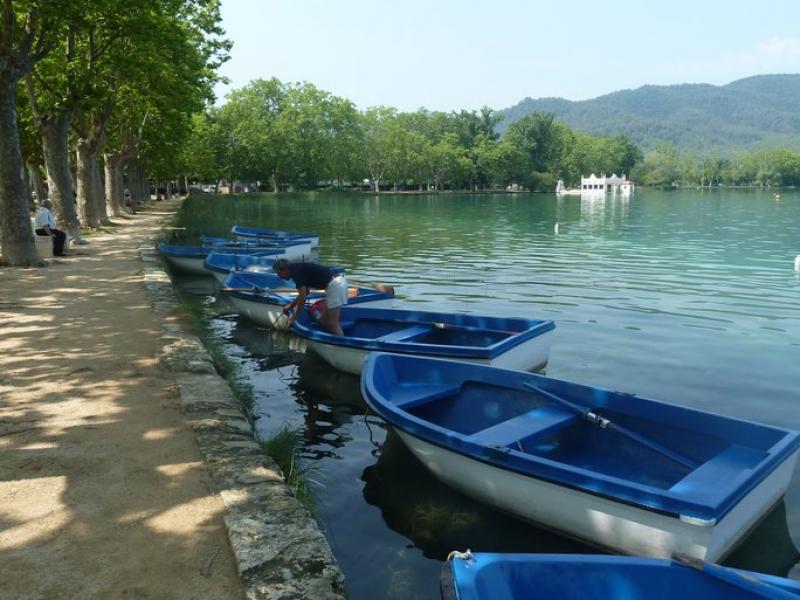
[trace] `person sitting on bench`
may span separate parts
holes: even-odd
[[[51,236],[53,239],[53,252],[54,256],[65,256],[64,249],[66,238],[66,233],[56,228],[56,220],[51,211],[52,205],[50,200],[45,199],[41,202],[40,206],[35,215],[35,234],[43,236]]]

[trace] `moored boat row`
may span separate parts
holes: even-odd
[[[206,268],[205,263],[206,259],[213,253],[241,256],[253,256],[272,261],[285,257],[285,252],[281,250],[254,246],[218,246],[214,247],[206,246],[193,246],[160,244],[157,249],[170,265],[180,271],[196,275],[211,275],[212,271]]]
[[[615,552],[650,557],[684,557],[704,565],[723,560],[783,497],[788,487],[800,449],[800,433],[622,393],[558,380],[534,373],[547,364],[554,327],[553,321],[408,310],[398,306],[394,293],[361,285],[348,287],[348,303],[341,310],[342,336],[329,333],[314,319],[312,306],[325,298],[323,290],[312,290],[292,329],[311,350],[336,369],[361,376],[362,395],[372,411],[388,423],[423,465],[446,484],[502,511]],[[279,255],[253,253],[250,240],[287,243],[283,250],[315,235],[234,227],[231,233],[246,241],[243,251],[220,245],[206,254],[204,270],[215,274],[239,314],[264,327],[282,329],[289,327],[282,309],[297,296],[293,281],[281,279],[272,273],[272,264]],[[513,555],[493,558],[456,598],[526,598],[546,571],[538,568],[529,570],[525,559]],[[626,588],[626,579],[673,578],[704,591],[693,597],[719,597],[713,586],[679,570],[688,566],[637,558],[618,572],[613,560],[580,559],[588,572],[600,567],[614,572],[616,590]],[[768,594],[797,593],[791,586],[767,581]],[[713,565],[693,572],[712,571],[723,583],[729,571]],[[585,582],[577,565],[571,579]],[[759,597],[735,594],[723,585],[728,597]]]

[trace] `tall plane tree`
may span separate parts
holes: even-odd
[[[71,2],[56,0],[3,0],[0,4],[0,236],[2,240],[2,255],[4,262],[16,266],[38,265],[41,261],[36,253],[30,220],[17,120],[17,83],[54,47],[61,17],[70,10]]]

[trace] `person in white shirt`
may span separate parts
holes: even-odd
[[[56,227],[56,220],[51,211],[52,203],[48,200],[43,200],[35,216],[35,234],[45,236],[45,235],[53,237],[53,254],[56,256],[65,256],[64,249],[66,234]]]

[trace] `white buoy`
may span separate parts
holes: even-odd
[[[554,230],[555,234],[558,235],[559,231],[559,222],[555,223]]]
[[[800,255],[797,255],[794,262],[794,268],[796,271],[800,271]]]

